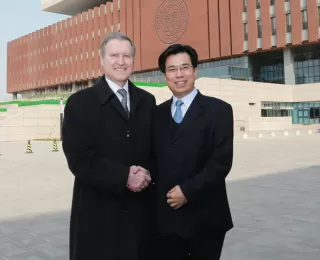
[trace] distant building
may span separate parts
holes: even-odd
[[[285,84],[292,85],[320,82],[320,19],[320,0],[196,0],[192,1],[176,0],[116,0],[112,1],[90,0],[78,0],[76,4],[71,0],[43,0],[42,5],[44,11],[70,15],[70,18],[19,38],[8,43],[8,81],[7,92],[16,96],[18,92],[25,98],[44,91],[74,91],[92,85],[102,74],[98,50],[105,34],[112,31],[119,31],[128,35],[133,41],[137,49],[135,61],[135,72],[131,80],[140,81],[163,82],[163,76],[157,68],[157,57],[168,45],[176,42],[190,44],[198,51],[200,59],[198,78],[209,77],[280,84],[279,89]],[[314,100],[314,93],[307,93],[309,102],[287,103],[282,100],[263,100],[261,106],[265,108],[261,113],[262,117],[296,116],[292,123],[308,124],[319,123],[320,99]],[[314,89],[320,92],[320,85]],[[283,106],[289,107],[283,110]]]

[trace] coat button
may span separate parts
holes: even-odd
[[[127,131],[126,133],[126,137],[129,138],[130,136],[130,131]]]

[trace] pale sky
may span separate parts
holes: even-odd
[[[0,102],[4,100],[11,100],[12,96],[6,93],[7,75],[7,42],[52,24],[69,17],[67,16],[41,11],[41,0],[19,0],[11,1],[7,0],[0,2],[0,23],[1,27],[0,38]]]

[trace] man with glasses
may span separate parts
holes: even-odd
[[[155,179],[155,188],[156,192],[155,207],[156,234],[154,259],[173,259],[216,260],[220,258],[226,232],[232,228],[233,224],[227,197],[225,179],[232,167],[233,155],[233,111],[231,105],[219,99],[202,95],[195,87],[198,58],[197,52],[190,46],[176,44],[168,47],[160,56],[158,62],[160,70],[163,72],[169,88],[173,95],[171,99],[163,103],[157,108],[155,116],[155,149],[157,172]]]

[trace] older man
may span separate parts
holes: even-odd
[[[102,259],[115,260],[145,260],[149,228],[149,193],[152,174],[152,152],[151,148],[153,111],[155,106],[155,98],[149,93],[135,86],[128,80],[133,71],[135,48],[130,39],[123,34],[114,32],[106,36],[102,43],[100,51],[101,63],[105,73],[94,86],[77,92],[69,98],[66,105],[63,129],[63,147],[70,170],[75,177],[71,215],[70,236],[70,260]]]

